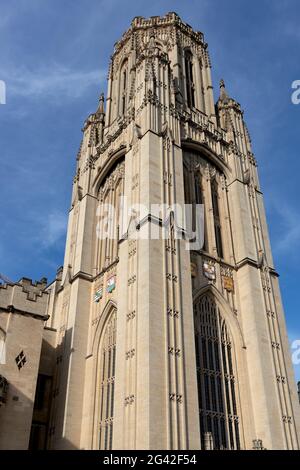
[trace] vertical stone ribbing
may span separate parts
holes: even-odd
[[[240,106],[229,97],[222,82],[219,100],[215,108],[208,51],[202,33],[195,32],[173,12],[163,17],[137,18],[115,47],[110,64],[105,124],[103,104],[85,122],[74,182],[62,282],[56,295],[57,361],[55,372],[50,444],[54,447],[99,448],[100,359],[99,353],[105,325],[112,308],[116,311],[116,363],[112,447],[116,449],[196,449],[204,442],[199,423],[194,320],[198,318],[197,301],[207,294],[214,298],[221,318],[217,333],[227,348],[232,346],[236,374],[228,374],[231,357],[226,349],[222,373],[228,384],[235,379],[238,414],[227,412],[227,435],[238,420],[242,448],[251,448],[253,439],[262,439],[267,448],[297,448],[297,413],[290,390],[293,383],[279,291],[274,271],[256,165]],[[152,204],[164,204],[171,209],[174,204],[184,205],[184,175],[191,201],[195,203],[195,175],[201,180],[205,210],[206,250],[187,251],[186,241],[178,238],[178,221],[171,213],[153,214]],[[121,194],[126,195],[128,204],[135,205],[136,212],[126,226],[118,229],[118,240],[98,239],[96,233],[97,224],[105,215],[104,204],[109,203],[116,208]],[[211,187],[213,179],[217,183],[220,220],[224,254],[221,259],[217,249]],[[195,106],[190,108],[186,99],[186,54],[190,54],[194,76]],[[230,410],[234,410],[234,393],[224,385],[223,390]],[[236,428],[231,446],[239,447]],[[121,90],[125,65],[128,82]],[[153,233],[159,234],[158,239],[150,239]],[[194,271],[191,278],[191,259]]]

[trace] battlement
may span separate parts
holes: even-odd
[[[24,291],[33,292],[37,292],[41,291],[45,289],[47,285],[47,278],[43,277],[41,280],[32,282],[32,279],[24,277],[20,279],[17,284],[19,284],[24,287]]]
[[[0,310],[32,315],[34,316],[45,317],[45,321],[47,318],[48,293],[45,290],[47,283],[47,279],[43,278],[39,281],[34,282],[30,279],[22,277],[18,283],[10,284],[7,283],[0,285]]]
[[[149,18],[146,18],[139,16],[136,17],[132,20],[130,28],[123,34],[120,40],[115,43],[114,48],[114,53],[118,52],[118,51],[130,37],[131,33],[138,30],[142,30],[160,27],[171,26],[176,26],[183,32],[187,34],[192,37],[192,39],[199,43],[204,43],[204,36],[202,32],[193,30],[191,26],[183,21],[181,19],[177,13],[173,12],[169,12],[164,16],[153,16]]]

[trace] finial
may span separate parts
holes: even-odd
[[[104,107],[104,93],[101,93],[99,100],[99,103],[98,108],[96,112],[96,114],[104,115],[105,114]]]
[[[223,79],[221,79],[220,82],[220,99],[221,101],[225,101],[229,99],[229,97],[226,90],[225,85],[225,83]]]
[[[98,112],[101,114],[104,114],[105,113],[104,108],[104,93],[101,93],[99,100]]]

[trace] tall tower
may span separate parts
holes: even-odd
[[[49,289],[50,295],[48,326],[57,330],[53,397],[50,421],[49,448],[116,449],[250,449],[259,441],[266,449],[299,449],[298,426],[300,420],[277,274],[273,265],[263,201],[258,179],[257,166],[240,105],[229,96],[221,80],[219,100],[215,104],[211,79],[211,64],[203,34],[195,31],[173,12],[163,17],[135,18],[129,29],[115,45],[109,69],[106,109],[102,95],[97,111],[89,116],[84,125],[82,142],[78,155],[69,220],[64,266]],[[204,244],[189,250],[184,236],[185,228],[170,210],[167,218],[156,206],[183,207],[204,205]],[[119,223],[122,197],[131,209],[130,216]]]

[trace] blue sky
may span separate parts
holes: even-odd
[[[178,1],[86,0],[0,0],[0,80],[5,80],[7,89],[6,105],[0,105],[1,178],[0,191],[0,271],[15,281],[23,275],[37,280],[43,276],[53,278],[57,267],[63,263],[66,224],[71,195],[71,187],[76,155],[81,138],[81,127],[86,116],[95,110],[100,92],[106,92],[106,79],[108,62],[114,43],[129,26],[133,16],[162,15],[169,11],[175,11],[190,25],[204,33],[211,55],[214,86],[217,94],[219,78],[224,78],[229,93],[241,103],[253,142],[253,146],[259,165],[260,177],[265,200],[275,263],[279,272],[290,340],[300,339],[300,321],[299,271],[300,253],[299,162],[300,136],[299,129],[300,107],[291,103],[291,83],[300,78],[299,53],[300,49],[299,4],[298,0],[182,0]],[[297,377],[300,381],[300,366],[296,366]]]

